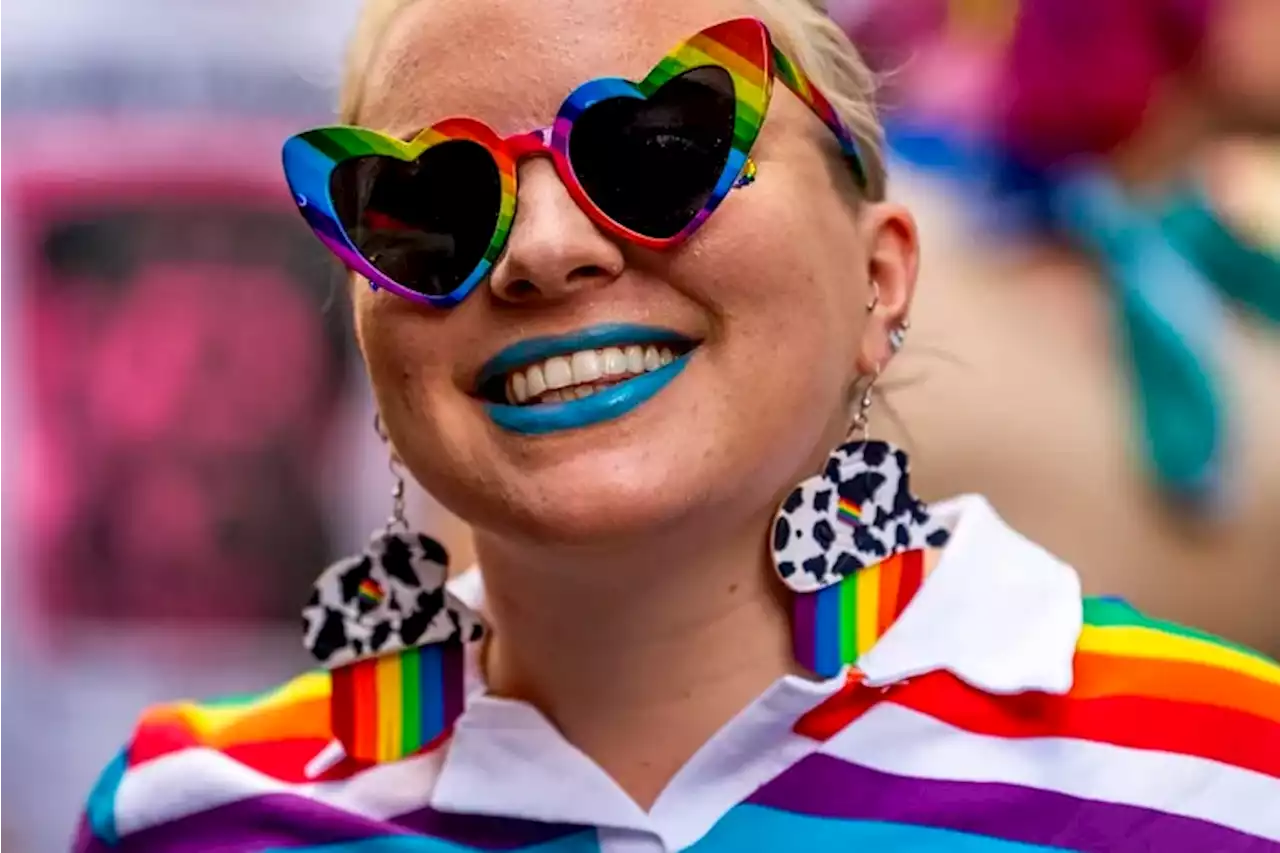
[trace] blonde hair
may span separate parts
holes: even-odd
[[[883,150],[883,134],[874,105],[875,78],[843,31],[826,14],[824,0],[752,0],[758,7],[778,46],[803,69],[817,89],[823,93],[857,140],[863,156],[867,182],[863,193],[870,201],[883,199],[886,186],[886,173]],[[358,22],[347,53],[339,97],[339,120],[347,124],[357,124],[362,110],[368,69],[397,14],[416,0],[363,0]]]

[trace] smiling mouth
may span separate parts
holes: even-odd
[[[580,350],[543,359],[489,378],[479,388],[480,396],[491,403],[527,407],[568,402],[589,397],[603,390],[655,371],[692,351],[698,344],[694,341],[666,341],[656,344],[635,344]]]

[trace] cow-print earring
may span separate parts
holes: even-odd
[[[791,491],[775,515],[771,541],[772,558],[779,577],[796,594],[794,626],[797,661],[821,675],[831,676],[857,656],[847,637],[877,636],[888,625],[854,627],[858,612],[899,612],[905,603],[891,602],[885,607],[865,605],[859,610],[854,592],[865,595],[862,587],[850,587],[848,596],[833,587],[843,583],[854,584],[857,575],[885,563],[901,581],[903,556],[910,556],[908,571],[915,570],[917,587],[923,561],[916,559],[925,549],[943,547],[949,536],[948,530],[931,516],[926,504],[911,492],[907,453],[887,442],[869,439],[868,426],[877,372],[864,388],[846,440],[831,452],[822,472],[803,481]],[[905,330],[890,335],[891,349],[900,349]]]
[[[482,638],[482,619],[446,589],[448,554],[438,541],[410,529],[405,512],[405,478],[393,454],[390,465],[395,478],[392,513],[385,526],[374,534],[361,554],[334,563],[321,574],[303,611],[304,644],[319,663],[331,672],[331,724],[343,757],[364,763],[395,761],[421,750],[446,731],[461,712],[463,696],[463,644]],[[321,763],[331,766],[335,755]]]

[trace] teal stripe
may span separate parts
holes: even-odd
[[[861,850],[906,853],[913,851],[946,851],[950,853],[1031,853],[1035,851],[1060,851],[1064,849],[1027,844],[938,828],[874,821],[838,819],[797,814],[767,807],[747,804],[735,807],[699,842],[687,849],[689,853],[725,853],[752,850],[802,850],[808,853],[830,853]]]
[[[417,836],[396,835],[334,844],[303,847],[271,848],[263,853],[477,853],[490,848],[479,848],[447,841]],[[573,835],[534,845],[507,849],[507,853],[599,853],[600,849],[595,830],[586,830]]]
[[[119,843],[115,814],[115,802],[117,792],[127,769],[127,748],[121,750],[108,766],[103,771],[89,796],[86,806],[86,813],[89,824],[95,835],[110,847]]]

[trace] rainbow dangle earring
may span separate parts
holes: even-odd
[[[376,532],[362,554],[334,563],[319,576],[303,613],[304,643],[318,662],[331,672],[331,726],[346,757],[365,764],[397,761],[426,747],[448,730],[463,708],[463,644],[481,639],[484,631],[481,618],[446,589],[448,554],[438,541],[410,530],[405,514],[405,480],[393,456],[391,466],[395,479],[392,514],[383,530]]]
[[[831,677],[866,652],[902,611],[924,579],[926,549],[945,546],[950,532],[931,516],[925,503],[911,492],[907,453],[887,442],[871,440],[867,434],[876,374],[864,389],[846,441],[832,451],[821,473],[802,481],[787,497],[775,515],[770,545],[777,574],[795,594],[794,643],[797,662],[823,677]],[[904,324],[889,335],[892,349],[900,349],[907,328]]]

